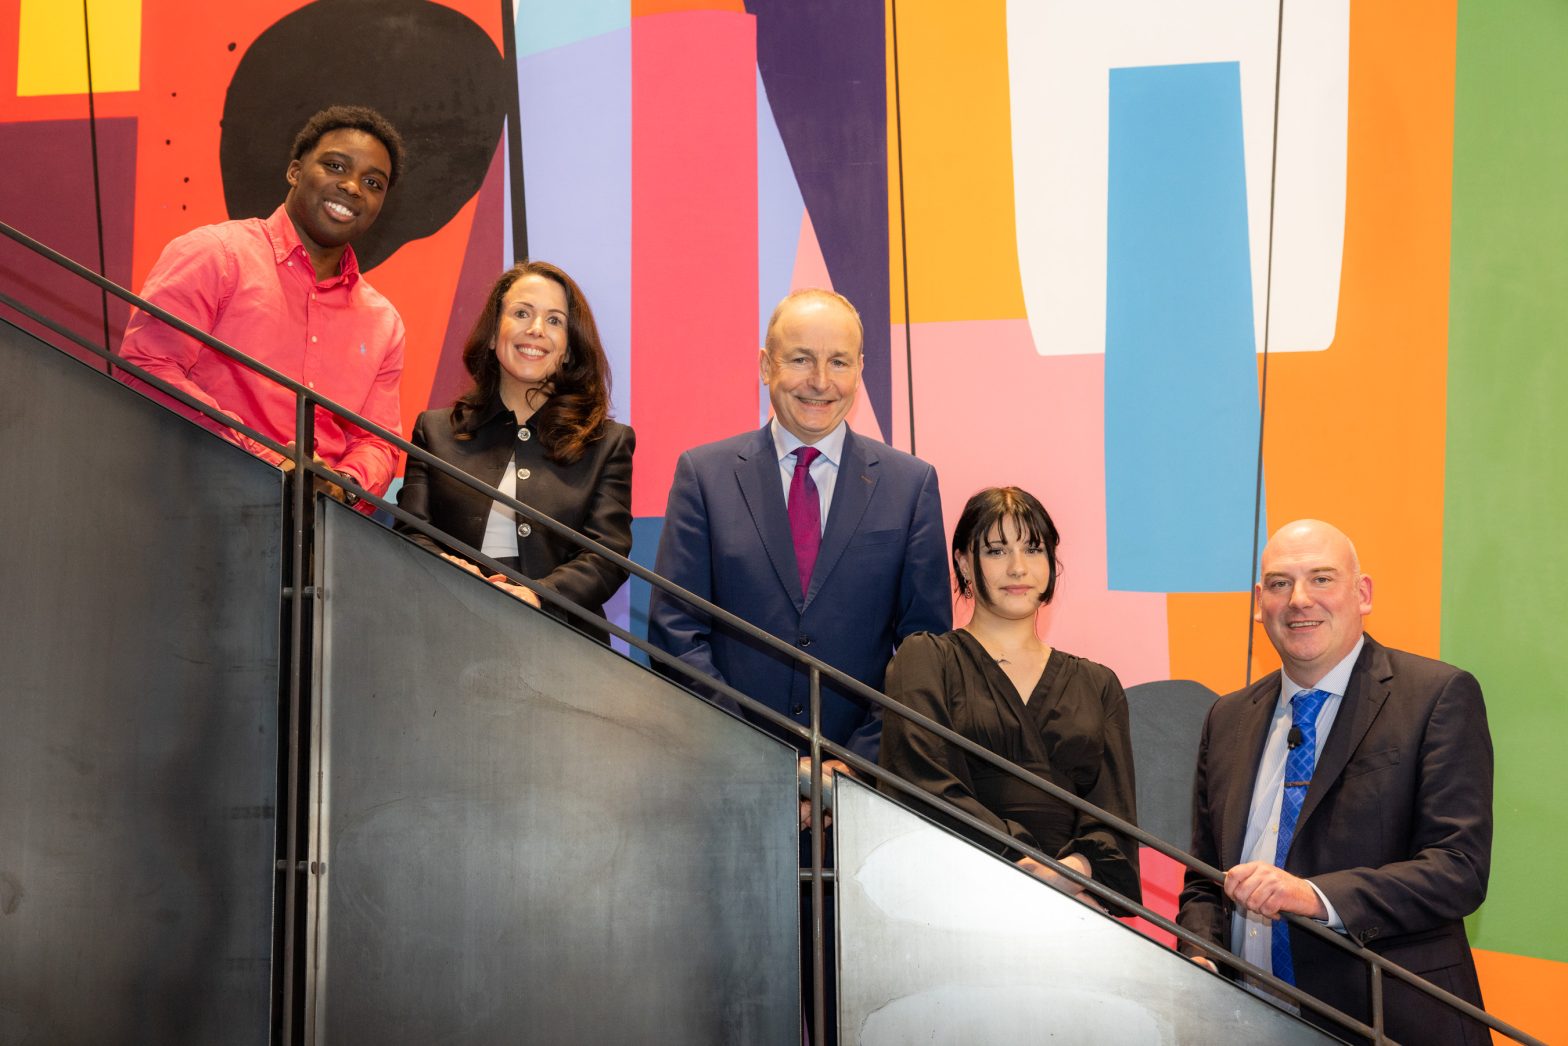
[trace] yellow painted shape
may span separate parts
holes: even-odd
[[[83,7],[79,0],[20,0],[16,94],[20,97],[87,93],[88,84]],[[142,0],[88,0],[91,23],[92,86],[95,93],[139,91]]]
[[[926,2],[900,4],[897,23],[898,99],[895,107],[892,5],[887,5],[887,44],[891,302],[893,323],[904,323],[903,267],[901,262],[898,133],[902,132],[904,211],[912,323],[1025,318],[1016,247],[1005,1],[989,0],[967,4]]]

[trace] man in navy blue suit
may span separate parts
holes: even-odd
[[[772,314],[758,362],[768,388],[775,417],[761,429],[689,450],[678,460],[656,562],[656,572],[876,689],[881,689],[887,664],[897,643],[915,631],[945,632],[951,628],[951,597],[937,475],[931,465],[880,442],[855,435],[845,421],[858,389],[863,363],[861,322],[852,304],[832,291],[802,290],[785,297]],[[803,725],[809,724],[809,677],[793,661],[744,638],[655,588],[649,610],[651,642]],[[824,681],[821,725],[827,738],[875,762],[880,742],[881,710]],[[846,770],[836,759],[827,768]]]

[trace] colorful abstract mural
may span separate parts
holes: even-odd
[[[485,288],[520,249],[572,271],[592,299],[613,365],[615,415],[637,428],[634,558],[651,563],[675,459],[686,448],[756,426],[766,414],[755,358],[770,306],[793,286],[831,284],[862,308],[867,338],[864,391],[851,423],[935,464],[950,526],[970,492],[1013,482],[1040,494],[1061,525],[1064,577],[1043,624],[1050,643],[1112,665],[1127,685],[1176,677],[1226,692],[1278,664],[1248,618],[1255,535],[1301,515],[1328,517],[1353,535],[1377,589],[1371,628],[1383,642],[1464,664],[1484,683],[1498,760],[1492,896],[1470,923],[1492,1009],[1546,1039],[1568,1037],[1568,914],[1552,887],[1568,857],[1567,771],[1553,747],[1568,731],[1568,658],[1555,638],[1564,592],[1563,484],[1549,464],[1566,436],[1558,402],[1568,390],[1560,341],[1568,266],[1563,120],[1568,13],[1554,0],[1523,0],[1506,10],[1454,0],[1274,5],[1235,0],[933,3],[652,0],[243,0],[88,0],[91,21],[55,0],[0,0],[0,217],[134,289],[169,239],[197,225],[266,211],[282,197],[288,139],[305,114],[333,101],[377,104],[410,138],[410,165],[366,254],[370,280],[400,308],[408,329],[404,422],[463,388],[459,349]],[[115,340],[126,311],[38,269],[2,242],[0,282],[72,330]],[[630,584],[610,610],[640,629],[647,587]],[[1153,865],[1150,896],[1171,897],[1168,869]]]

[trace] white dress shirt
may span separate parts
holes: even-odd
[[[847,422],[841,421],[837,427],[812,446],[822,453],[809,465],[809,474],[818,489],[821,527],[824,532],[833,496],[847,432]],[[775,416],[769,423],[776,453],[778,457],[786,506],[797,459],[793,452],[806,444],[781,425]]]
[[[1322,753],[1365,640],[1364,634],[1345,658],[1312,687],[1301,686],[1281,671],[1281,686],[1255,780],[1240,863],[1254,862],[1275,863],[1290,729],[1292,725],[1291,699],[1301,690],[1315,689],[1328,693],[1316,718],[1314,769]],[[1231,951],[1254,965],[1272,974],[1272,921],[1255,914],[1245,914],[1238,908],[1232,918]],[[1344,926],[1330,901],[1308,880],[1327,910],[1329,928],[1344,933]]]
[[[493,558],[515,557],[519,555],[517,526],[518,526],[517,512],[497,501],[492,501],[480,550],[484,554]],[[515,455],[508,462],[495,486],[502,493],[514,498],[517,494],[517,464]]]

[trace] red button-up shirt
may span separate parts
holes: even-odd
[[[395,308],[362,278],[352,247],[345,252],[339,274],[318,283],[311,261],[282,205],[269,218],[229,221],[196,229],[168,244],[143,287],[144,298],[377,424],[401,434],[399,388],[404,352],[405,328]],[[131,315],[120,356],[286,445],[295,438],[295,394],[138,309]],[[373,493],[384,493],[395,473],[399,453],[390,443],[317,407],[315,422],[316,453],[332,468],[347,474]],[[125,374],[122,380],[275,463],[279,455]]]

